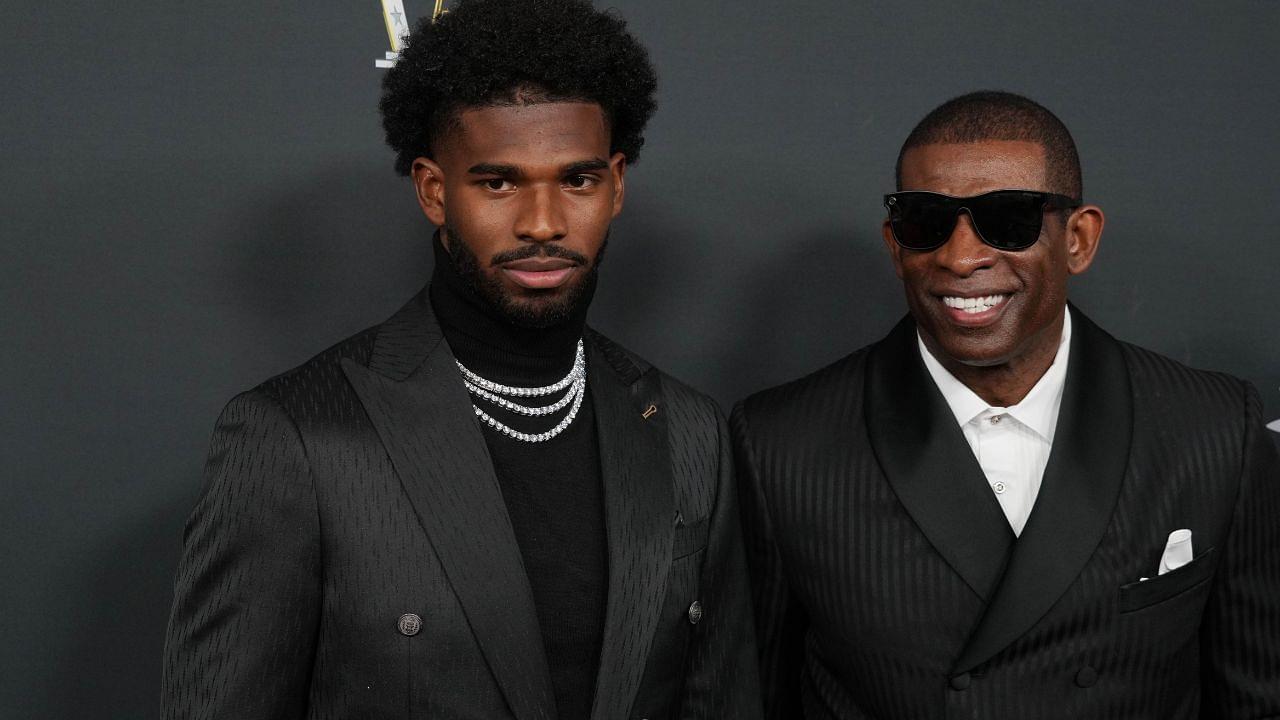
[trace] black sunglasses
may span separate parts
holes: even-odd
[[[1061,194],[1024,190],[1007,189],[994,191],[970,197],[957,197],[925,191],[906,191],[889,194],[884,197],[893,236],[899,245],[909,250],[928,251],[941,247],[951,236],[961,211],[967,212],[980,239],[990,246],[1001,250],[1018,251],[1031,247],[1039,237],[1045,212],[1079,207],[1082,201]]]

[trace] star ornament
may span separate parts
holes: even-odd
[[[381,0],[383,15],[392,53],[399,53],[403,46],[403,40],[410,33],[406,21],[406,16],[402,0]]]
[[[402,0],[381,0],[384,21],[388,34],[391,50],[385,54],[385,58],[375,59],[375,67],[385,69],[394,67],[404,43],[410,32],[406,19]],[[432,15],[433,23],[448,11],[444,9],[444,0],[435,0]]]

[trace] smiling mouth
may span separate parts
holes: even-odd
[[[1008,293],[974,297],[945,296],[941,298],[944,305],[970,315],[977,315],[990,310],[1006,302],[1009,297]]]

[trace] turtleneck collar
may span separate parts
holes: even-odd
[[[429,290],[430,301],[448,343],[456,358],[473,371],[489,379],[510,384],[532,385],[552,382],[564,376],[572,366],[578,340],[582,337],[590,298],[565,320],[547,328],[526,328],[513,324],[488,302],[477,294],[456,271],[437,231],[433,239],[434,269]]]

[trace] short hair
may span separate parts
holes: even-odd
[[[902,190],[902,158],[908,150],[922,145],[968,143],[992,140],[1028,141],[1038,143],[1044,148],[1046,160],[1046,178],[1050,191],[1080,199],[1083,191],[1081,166],[1073,138],[1061,120],[1045,107],[1021,95],[1002,91],[977,91],[949,100],[928,113],[910,133],[899,153],[895,170],[897,189]]]
[[[626,22],[611,12],[596,11],[588,0],[460,0],[435,21],[423,17],[401,51],[396,65],[385,74],[380,105],[386,142],[396,152],[395,171],[408,176],[417,157],[432,157],[440,137],[452,128],[460,112],[469,108],[549,102],[592,102],[602,107],[610,134],[610,152],[622,152],[630,164],[636,162],[644,142],[643,131],[655,108],[656,75],[645,50],[626,30]]]

